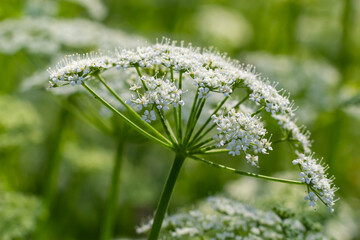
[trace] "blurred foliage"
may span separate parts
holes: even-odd
[[[0,239],[5,240],[20,239],[24,239],[28,238],[36,227],[36,222],[40,215],[42,210],[41,201],[37,197],[25,195],[20,193],[14,192],[8,192],[0,191]]]
[[[39,142],[41,139],[41,119],[37,112],[31,104],[18,98],[7,95],[0,95],[0,151],[4,151],[7,149],[35,142]]]
[[[340,197],[335,215],[323,214],[321,207],[309,217],[323,223],[330,236],[342,239],[360,239],[360,233],[351,228],[360,224],[358,212],[348,209],[359,207],[360,189],[360,107],[359,103],[360,83],[360,0],[307,0],[303,1],[287,0],[232,0],[228,1],[214,0],[148,0],[126,1],[104,0],[1,0],[0,5],[0,104],[0,185],[7,191],[35,194],[46,203],[47,195],[45,190],[51,165],[58,164],[58,173],[54,175],[56,186],[44,234],[47,239],[97,239],[105,204],[117,142],[117,128],[121,124],[105,109],[81,91],[63,93],[47,92],[47,74],[45,70],[65,54],[82,53],[99,49],[111,49],[117,46],[134,47],[147,41],[154,42],[164,36],[181,41],[190,42],[197,46],[213,46],[241,62],[255,64],[258,72],[288,90],[298,107],[298,122],[306,124],[313,134],[314,150],[330,167],[330,173],[335,175]],[[136,237],[135,226],[152,215],[171,162],[172,155],[129,131],[127,136],[126,155],[121,176],[120,194],[116,214],[115,237]],[[172,198],[170,213],[178,208],[223,190],[228,180],[236,180],[237,176],[188,160],[181,173]],[[20,193],[0,192],[0,235],[2,232],[3,210],[15,205],[19,210],[15,212],[18,224],[24,223],[24,228],[18,228],[17,235],[11,235],[11,227],[6,229],[8,237],[0,239],[28,239],[35,226],[35,221],[39,215],[38,206],[39,202]],[[225,155],[211,159],[223,164],[242,169],[272,175],[279,171],[293,170],[290,154],[285,143],[278,145],[273,153],[261,160],[260,169],[253,169],[241,162],[232,161]],[[304,212],[305,203],[299,195],[296,202],[289,192],[281,193],[275,191],[278,185],[264,186],[257,192],[266,192],[277,199],[254,194],[241,201],[250,201],[258,207],[268,207],[270,203],[278,203],[298,212]],[[131,76],[108,75],[119,92],[124,84],[116,79],[131,79]],[[251,183],[237,184],[243,188],[243,196],[258,189]],[[268,128],[275,127],[276,123],[269,121]],[[10,200],[10,196],[19,196],[19,200]],[[232,188],[230,195],[236,191]]]

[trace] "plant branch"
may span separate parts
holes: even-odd
[[[120,182],[120,173],[123,160],[123,155],[125,143],[124,133],[123,135],[124,128],[122,131],[122,135],[118,137],[118,144],[115,156],[113,169],[110,188],[109,190],[107,203],[106,208],[105,215],[101,231],[100,240],[110,240],[114,226],[114,219],[116,211],[116,207],[118,199]]]
[[[195,144],[208,134],[215,126],[216,128],[216,124],[214,124],[210,126],[201,136],[196,136],[201,133],[197,133],[192,141],[192,144]],[[243,102],[247,100],[249,95],[246,96],[242,99],[234,106],[231,108],[236,108],[242,104]]]
[[[179,173],[185,159],[185,155],[178,154],[177,153],[171,169],[164,188],[157,208],[152,226],[148,240],[157,240],[159,235],[164,217],[167,210],[172,193],[174,187]]]
[[[177,119],[178,124],[178,128],[177,131],[178,129],[179,144],[181,144],[182,140],[182,107],[179,103],[177,107],[178,109],[178,115],[177,113],[178,121]],[[179,84],[178,89],[181,90],[182,90],[182,71],[180,71],[179,74]],[[182,100],[182,96],[180,94],[180,100]]]
[[[279,182],[292,184],[303,185],[304,185],[304,183],[300,181],[285,179],[272,177],[264,175],[257,174],[249,172],[239,170],[232,168],[219,164],[212,162],[196,156],[192,155],[191,154],[190,158],[194,158],[193,159],[217,168],[224,169],[231,172],[242,175],[252,177],[266,180]]]
[[[139,115],[138,113],[137,113],[127,104],[123,100],[105,81],[99,74],[95,74],[94,76],[101,82],[116,99],[128,110],[131,116],[132,116],[141,122],[144,126],[150,130],[158,137],[162,139],[162,141],[164,141],[168,143],[170,143],[168,139],[166,138],[161,134],[153,127],[149,124],[143,121]]]
[[[121,113],[117,110],[111,105],[102,98],[96,93],[85,83],[83,83],[84,88],[88,91],[99,101],[104,105],[110,110],[120,117],[126,123],[137,130],[139,133],[163,146],[168,149],[173,150],[173,146],[166,142],[164,142],[156,137],[147,132],[134,123]]]
[[[197,122],[199,119],[204,106],[206,101],[206,99],[204,96],[199,103],[200,103],[198,107],[197,105],[196,112],[196,113],[195,117],[192,122],[190,126],[190,130],[187,136],[185,136],[185,140],[184,143],[187,144],[190,139],[193,132],[196,126]]]
[[[195,140],[196,142],[197,138],[202,132],[210,122],[212,118],[212,116],[216,114],[219,110],[225,103],[228,99],[230,97],[225,97],[223,100],[217,107],[209,117],[203,125],[197,132],[194,137],[190,142],[189,145],[191,146],[194,142]]]

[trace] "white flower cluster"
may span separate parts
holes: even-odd
[[[179,105],[183,106],[185,101],[181,100],[181,94],[183,94],[182,90],[179,90],[174,83],[167,79],[164,79],[153,77],[142,76],[141,79],[145,85],[143,86],[147,89],[143,95],[138,91],[143,87],[135,84],[129,89],[136,92],[136,95],[133,94],[127,103],[131,103],[141,109],[144,107],[146,108],[150,105],[155,107],[160,110],[168,110],[170,105],[176,107]],[[156,120],[154,111],[150,111],[146,110],[142,119],[150,123],[152,120]]]
[[[327,178],[327,174],[324,172],[329,168],[318,163],[318,159],[314,159],[312,155],[307,155],[298,153],[299,158],[293,161],[293,165],[300,165],[302,171],[299,175],[301,176],[300,180],[304,182],[310,186],[318,192],[319,196],[324,203],[328,206],[331,212],[334,211],[333,207],[336,200],[335,197],[335,192],[337,188],[333,186],[333,178]],[[318,198],[314,192],[309,192],[308,196],[305,197],[305,200],[309,200],[309,206],[315,206],[315,202]]]
[[[247,153],[246,158],[249,163],[254,166],[258,166],[258,156],[254,156],[246,152],[251,152],[257,154],[259,153],[266,154],[268,150],[272,150],[271,143],[265,138],[266,130],[260,120],[254,116],[253,117],[248,113],[236,112],[233,108],[226,116],[220,115],[219,116],[213,115],[212,117],[217,126],[218,134],[213,137],[217,142],[218,147],[226,146],[227,149],[230,150],[229,154],[234,155],[240,155],[240,151]]]
[[[182,71],[185,75],[190,76],[193,81],[194,85],[198,87],[199,98],[209,97],[209,92],[219,92],[227,96],[232,92],[232,86],[236,83],[237,79],[232,76],[229,78],[225,77],[226,71],[225,71],[214,64],[220,61],[226,61],[223,56],[209,52],[200,53],[200,49],[191,47],[178,47],[168,41],[164,44],[158,44],[151,46],[138,48],[135,50],[130,50],[124,49],[120,51],[117,51],[117,64],[119,68],[126,68],[130,66],[141,66],[139,67],[149,68],[155,65],[163,65],[176,71]]]
[[[90,48],[112,49],[120,45],[123,47],[133,47],[141,44],[136,40],[145,41],[138,36],[130,35],[122,31],[105,27],[99,23],[84,19],[59,19],[48,17],[25,17],[18,19],[8,19],[0,22],[0,52],[10,54],[19,51],[23,49],[33,54],[41,54],[58,57],[60,53],[68,48]]]
[[[200,49],[191,47],[177,47],[174,43],[166,42],[152,46],[144,47],[140,47],[135,50],[122,50],[117,52],[117,65],[121,68],[127,68],[131,66],[137,66],[149,68],[155,65],[163,65],[169,68],[171,67],[177,71],[181,71],[192,79],[194,85],[198,87],[199,98],[209,97],[211,92],[219,92],[228,97],[232,92],[234,87],[239,86],[245,86],[251,91],[249,99],[255,103],[264,105],[266,111],[271,113],[272,117],[278,119],[280,125],[286,130],[294,136],[292,137],[301,143],[303,149],[307,152],[311,144],[308,133],[301,131],[293,119],[294,114],[292,109],[294,104],[288,100],[288,96],[280,93],[269,81],[265,80],[255,73],[254,67],[239,65],[236,61],[232,61],[224,56],[209,50],[200,51]]]
[[[57,86],[63,84],[69,84],[73,86],[77,84],[81,85],[84,80],[88,79],[90,74],[99,71],[106,69],[112,66],[112,58],[98,54],[87,54],[82,56],[80,55],[75,55],[67,56],[56,66],[56,70],[49,68],[48,71],[50,74],[50,87]]]
[[[288,132],[290,138],[297,141],[295,144],[298,147],[302,148],[305,153],[310,153],[311,151],[310,146],[311,148],[310,132],[306,130],[305,130],[304,126],[302,129],[298,126],[296,124],[290,117],[286,115],[282,115],[272,114],[272,117],[277,120],[279,124],[282,128]]]
[[[257,66],[257,69],[261,69],[262,73],[267,75],[271,79],[276,79],[286,89],[291,92],[292,96],[302,94],[306,94],[306,100],[302,101],[301,108],[297,111],[301,111],[302,122],[309,117],[309,110],[311,113],[311,118],[317,115],[318,110],[323,109],[332,109],[334,102],[334,97],[332,92],[339,82],[339,73],[337,69],[328,62],[323,59],[309,59],[288,55],[274,55],[262,52],[253,52],[245,54],[245,60]],[[299,112],[296,113],[299,117]]]
[[[146,86],[134,85],[129,89],[137,93],[128,101],[138,106],[151,108],[142,116],[144,121],[151,122],[156,118],[152,104],[159,109],[167,110],[171,106],[183,105],[180,96],[189,90],[178,89],[176,83],[177,79],[168,80],[171,70],[175,73],[181,73],[184,81],[191,81],[199,98],[203,100],[208,98],[213,93],[219,93],[225,96],[230,96],[234,89],[238,87],[246,88],[249,92],[249,100],[263,107],[273,118],[277,120],[282,129],[287,132],[287,137],[296,146],[297,150],[307,155],[311,154],[311,144],[309,132],[298,126],[294,117],[293,102],[290,102],[285,92],[276,90],[276,84],[272,84],[255,72],[254,67],[241,65],[237,62],[231,60],[225,56],[211,50],[202,50],[191,46],[185,47],[165,39],[162,43],[158,43],[154,45],[128,49],[117,50],[115,54],[110,56],[99,56],[74,59],[68,61],[55,71],[51,71],[51,83],[56,85],[58,81],[64,81],[73,84],[80,83],[92,73],[96,71],[102,71],[111,67],[127,70],[136,68],[143,71],[142,80]],[[245,157],[252,165],[257,166],[258,158],[257,153],[265,153],[271,149],[270,142],[264,138],[266,131],[258,118],[239,112],[231,111],[227,116],[213,117],[219,132],[215,137],[218,142],[218,147],[226,147],[232,155],[239,155],[241,150],[247,153]],[[161,69],[159,67],[167,69],[161,79],[156,77],[157,73],[149,70]],[[326,180],[326,173],[321,176]],[[143,90],[142,96],[139,90]]]
[[[293,119],[294,115],[294,111],[293,109],[294,103],[289,101],[289,97],[284,95],[284,92],[281,96],[280,92],[275,88],[277,84],[271,84],[270,82],[260,78],[258,74],[255,73],[255,69],[251,66],[247,66],[244,70],[245,71],[244,82],[253,92],[249,95],[249,99],[257,104],[260,104],[264,106],[266,111],[270,113],[272,117],[278,121],[279,125],[291,135],[293,139],[299,142],[301,147],[306,153],[310,152],[311,143],[310,138],[310,132],[297,126],[296,122],[297,121]]]
[[[198,209],[201,209],[176,214],[166,217],[163,223],[160,239],[199,239],[226,240],[281,239],[328,239],[319,230],[316,226],[309,226],[309,219],[298,219],[291,215],[282,214],[274,211],[262,211],[248,206],[238,201],[232,199],[221,197],[209,197],[205,203],[201,203]],[[138,228],[136,232],[141,233],[149,231],[153,221],[150,222]]]

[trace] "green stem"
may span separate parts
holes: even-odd
[[[195,135],[194,139],[191,144],[195,144],[208,134],[215,126],[216,128],[216,124],[214,124],[206,130],[202,135],[198,136],[197,136],[198,134]],[[231,108],[235,108],[234,109],[241,105],[242,103],[248,99],[249,95],[246,96],[241,100],[233,107]]]
[[[220,148],[222,149],[216,148],[218,149],[213,149],[207,150],[203,152],[200,151],[192,152],[191,151],[187,154],[210,154],[223,153],[227,153],[231,151],[225,148]]]
[[[71,101],[72,98],[65,99],[60,99],[57,97],[53,97],[54,101],[55,101],[69,112],[70,114],[79,119],[85,123],[89,126],[108,135],[110,134],[112,130],[99,118],[94,118],[89,115],[84,109],[79,106],[73,101]]]
[[[162,124],[166,134],[170,139],[171,142],[174,146],[175,144],[175,138],[173,132],[172,133],[171,128],[168,122],[169,121],[166,121],[165,117],[162,113],[162,111],[160,111],[157,107],[156,110],[160,118],[160,120]]]
[[[196,112],[196,107],[198,104],[197,105],[198,99],[198,90],[196,90],[196,93],[193,103],[190,113],[190,114],[187,125],[184,138],[186,138],[188,135],[190,129],[191,123],[193,120],[194,116]]]
[[[167,210],[171,195],[177,179],[179,173],[186,157],[185,155],[179,154],[177,153],[174,161],[169,175],[161,196],[155,215],[153,223],[148,240],[157,240],[159,235],[164,217]]]
[[[58,176],[61,160],[61,154],[64,132],[69,117],[69,113],[66,109],[62,108],[60,114],[58,121],[54,139],[51,143],[51,147],[49,153],[47,157],[47,165],[48,163],[44,184],[44,196],[43,203],[45,211],[44,210],[43,215],[40,221],[37,225],[37,227],[33,235],[33,239],[45,239],[48,237],[45,237],[47,231],[46,230],[48,226],[48,221],[53,207],[54,197],[56,192],[57,186]]]
[[[165,116],[162,113],[157,107],[156,110],[157,111],[160,118],[161,122],[168,137],[169,137],[172,144],[173,146],[175,143],[175,138],[173,132],[169,130],[171,129],[169,125],[168,127],[169,123],[168,125],[165,120]],[[148,91],[148,89],[145,82],[142,79],[142,75],[140,70],[138,66],[135,66],[136,70],[139,76],[143,86],[146,91]]]
[[[111,238],[114,226],[114,220],[116,212],[116,207],[118,199],[119,192],[120,178],[120,173],[122,165],[124,148],[125,144],[125,140],[124,136],[119,136],[118,141],[117,148],[115,156],[113,169],[111,183],[109,191],[108,196],[104,219],[100,235],[100,240],[110,240]]]
[[[135,68],[139,76],[145,90],[146,91],[148,91],[148,89],[145,83],[141,78],[142,78],[142,75],[140,70],[138,66],[135,66]]]
[[[212,120],[212,116],[216,114],[219,110],[225,103],[228,99],[230,97],[225,97],[223,100],[217,107],[213,112],[202,126],[197,132],[194,137],[190,142],[189,145],[191,146],[194,142],[195,140],[196,142],[197,138],[202,132],[210,122]]]
[[[168,149],[171,150],[173,149],[173,146],[168,143],[166,143],[156,137],[145,131],[126,117],[121,113],[118,111],[111,105],[102,98],[97,94],[85,83],[83,83],[84,88],[87,90],[98,100],[110,110],[116,114],[126,123],[132,127],[139,132],[139,133],[163,146]]]
[[[178,142],[180,145],[181,140],[180,140],[181,138],[178,132],[179,126],[177,112],[177,108],[174,107],[173,109],[174,117],[175,125],[175,129],[177,136]],[[175,82],[174,75],[173,67],[171,65],[170,69],[171,81],[174,83]]]
[[[105,81],[99,74],[95,74],[97,75],[94,75],[108,90],[129,112],[133,117],[143,123],[144,126],[151,131],[163,141],[169,143],[168,139],[166,138],[161,134],[153,127],[149,124],[144,122],[138,114],[127,104],[123,100]]]
[[[251,113],[251,117],[252,117],[256,115],[265,109],[265,108],[263,105],[262,107],[257,110],[257,111],[252,114]]]
[[[234,173],[246,176],[253,177],[266,180],[279,182],[293,184],[301,185],[305,185],[305,183],[298,181],[285,179],[272,177],[263,175],[255,174],[250,172],[242,171],[232,168],[219,164],[206,160],[196,156],[189,156],[194,159],[212,166],[218,168],[227,170]]]
[[[214,141],[214,139],[213,138],[209,138],[207,139],[202,142],[201,142],[198,144],[194,146],[192,146],[188,149],[191,150],[196,149],[210,142]]]
[[[207,147],[201,148],[191,153],[194,154],[203,154],[207,153],[211,150],[214,150],[215,148],[219,148],[215,145],[211,145],[213,146],[209,146]]]
[[[209,127],[201,136],[196,137],[196,139],[193,144],[196,144],[197,143],[208,134],[211,130],[217,126],[215,123]]]
[[[190,126],[190,130],[184,142],[186,144],[188,144],[188,140],[189,141],[194,130],[198,120],[199,120],[200,116],[206,101],[206,99],[207,98],[203,97],[200,102],[199,106],[195,109],[197,110],[196,113],[195,117],[192,122]]]
[[[248,93],[247,95],[234,106],[232,108],[236,109],[238,107],[245,101],[248,99],[249,95]]]
[[[61,159],[60,155],[62,146],[62,141],[68,117],[68,112],[63,108],[60,113],[59,121],[57,125],[58,127],[56,131],[54,141],[52,145],[52,149],[49,151],[48,160],[47,176],[46,177],[44,193],[45,197],[44,201],[45,209],[50,211],[53,204],[53,201],[56,190],[59,170]]]
[[[179,140],[179,144],[181,144],[182,140],[182,106],[180,104],[177,106],[178,110],[178,115],[177,113],[178,119],[178,132]],[[182,73],[180,70],[179,75],[179,85],[178,89],[181,90],[182,90]],[[182,100],[182,96],[180,96],[180,100]]]

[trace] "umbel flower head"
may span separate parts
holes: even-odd
[[[294,112],[294,104],[284,90],[277,90],[276,85],[261,77],[252,66],[245,66],[211,49],[200,49],[164,39],[159,43],[134,49],[119,49],[112,53],[98,53],[68,56],[53,69],[49,69],[50,77],[50,88],[68,85],[82,85],[101,102],[117,114],[133,127],[149,138],[179,154],[209,163],[198,156],[213,153],[227,152],[232,156],[245,159],[249,164],[259,167],[259,156],[270,153],[273,148],[270,139],[273,133],[269,133],[261,116],[267,114],[276,120],[283,135],[279,141],[289,141],[294,147],[297,159],[292,162],[300,168],[300,183],[307,184],[309,205],[313,207],[318,199],[325,203],[333,211],[336,188],[332,185],[333,178],[328,178],[326,172],[327,167],[320,164],[312,152],[309,132],[297,125]],[[108,86],[100,74],[110,68],[116,68],[122,71],[138,73],[138,77],[129,82],[129,90],[132,94],[129,99],[123,99]],[[96,79],[105,85],[127,110],[122,113],[118,111],[89,87],[88,81],[92,79]],[[164,129],[155,129],[152,125],[154,121],[160,121]],[[136,117],[140,123],[131,122],[127,116]],[[244,105],[251,108],[244,112]],[[261,175],[247,174],[246,175],[259,177]],[[204,110],[210,107],[210,114]]]
[[[162,229],[162,239],[185,239],[189,240],[196,239],[211,239],[222,240],[233,239],[238,240],[265,239],[328,239],[324,233],[322,233],[320,223],[316,223],[305,217],[297,215],[285,209],[274,208],[274,210],[263,211],[249,206],[233,199],[220,196],[212,196],[199,203],[197,209],[183,211],[166,217]],[[152,224],[151,221],[137,228],[137,233],[144,233],[150,230]]]

